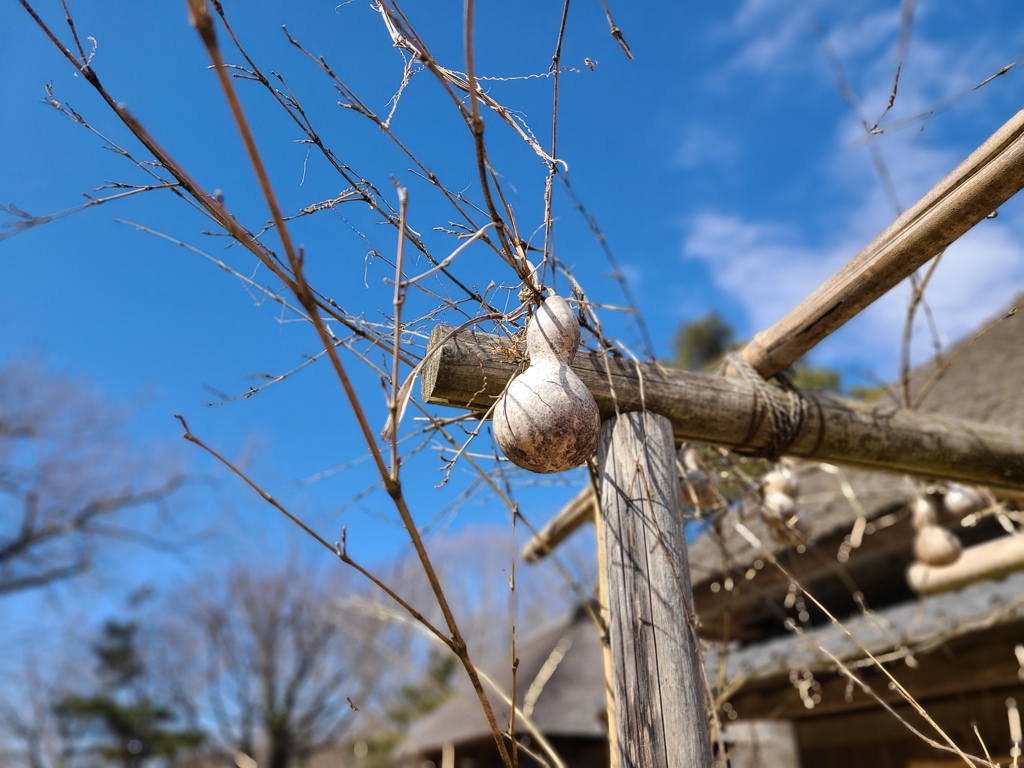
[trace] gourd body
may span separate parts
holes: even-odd
[[[950,565],[959,559],[962,548],[959,538],[947,529],[937,525],[926,525],[916,532],[914,546],[915,560],[926,565],[937,567]]]
[[[522,468],[539,473],[561,472],[580,465],[595,452],[600,429],[600,416],[592,394],[570,367],[579,343],[580,333],[578,321],[566,302],[558,296],[551,296],[540,305],[527,328],[526,343],[530,359],[529,367],[510,383],[494,409],[493,428],[499,446],[508,459]]]

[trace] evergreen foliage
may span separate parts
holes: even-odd
[[[136,768],[148,765],[176,766],[179,756],[199,746],[205,738],[200,731],[176,727],[180,719],[172,707],[155,699],[147,689],[146,670],[139,653],[137,633],[139,628],[135,623],[110,620],[104,625],[101,639],[91,649],[95,658],[98,687],[94,693],[66,696],[57,703],[55,711],[70,736],[81,743],[82,752],[100,757],[104,764]]]
[[[735,330],[716,310],[699,318],[680,325],[673,338],[674,357],[673,366],[693,371],[710,371],[717,367],[728,353],[743,344],[735,338]],[[838,393],[842,391],[841,375],[836,370],[826,367],[811,366],[801,359],[787,373],[794,386],[804,391]]]

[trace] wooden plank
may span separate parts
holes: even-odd
[[[606,552],[603,521],[597,515],[595,521],[598,563],[598,592],[599,608],[602,631],[602,657],[606,687],[606,707],[608,727],[609,768],[620,768],[618,732],[615,698],[615,671],[608,629],[611,623],[608,594],[608,578],[606,564]],[[591,498],[595,495],[592,487],[588,486],[587,491]],[[594,497],[594,506],[597,507],[597,501]]]
[[[1024,186],[1024,111],[1020,111],[919,201],[909,209],[825,283],[776,324],[756,335],[742,351],[743,358],[765,378],[785,370],[819,342],[911,274],[1003,204]]]
[[[675,768],[679,766],[710,766],[712,761],[707,704],[695,634],[691,629],[692,601],[671,423],[660,415],[633,412],[614,417],[603,424],[598,457],[614,683],[615,715],[619,761],[621,768]]]
[[[904,410],[883,403],[867,404],[826,396],[805,394],[806,419],[785,453],[792,456],[876,470],[910,474],[1024,492],[1024,433],[993,425],[957,420],[934,414]],[[778,389],[758,386],[744,379],[699,374],[629,361],[622,358],[581,352],[576,357],[572,367],[594,395],[604,419],[618,412],[647,410],[670,419],[676,441],[718,445],[743,453],[760,453],[772,444],[769,408],[787,408],[793,395]],[[469,331],[452,336],[452,329],[440,325],[431,335],[429,360],[423,371],[422,395],[425,402],[487,411],[520,366],[502,338]]]

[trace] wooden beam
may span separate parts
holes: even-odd
[[[598,501],[592,488],[588,486],[580,491],[573,499],[556,513],[523,547],[522,556],[526,562],[534,563],[544,558],[581,526],[594,519]],[[1024,502],[1024,494],[1003,489],[993,494],[997,501]],[[741,577],[745,569],[732,575]],[[699,608],[701,598],[698,592],[697,599]],[[908,537],[901,526],[901,535]],[[849,533],[845,531],[841,534],[845,537]],[[826,548],[832,545],[830,541]]]
[[[620,768],[674,768],[678,766],[711,766],[712,760],[707,699],[697,647],[681,501],[671,424],[666,418],[650,413],[632,412],[613,417],[603,424],[598,449],[598,467],[601,492],[602,527],[607,587],[610,650],[613,662],[615,719]]]
[[[765,378],[785,370],[819,342],[911,274],[1003,204],[1024,186],[1024,111],[1020,111],[919,201],[902,215],[831,278],[776,324],[756,335],[742,351],[743,358]]]
[[[909,474],[1024,492],[1024,433],[993,425],[958,420],[935,414],[904,410],[888,404],[866,404],[826,396],[805,394],[806,418],[785,453],[792,456],[876,470]],[[692,373],[605,355],[579,353],[572,367],[594,395],[604,419],[618,412],[647,410],[670,419],[676,441],[718,445],[743,453],[759,454],[773,443],[769,409],[788,409],[794,395],[772,387],[759,387],[745,379]],[[433,331],[429,347],[430,357],[423,373],[422,394],[425,402],[487,411],[519,367],[503,338],[469,331],[454,335],[451,328],[440,326]]]

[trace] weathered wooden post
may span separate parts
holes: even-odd
[[[601,425],[598,407],[592,394],[570,367],[579,343],[579,324],[564,300],[554,295],[540,306],[528,326],[526,338],[531,367],[511,381],[494,408],[494,433],[507,458],[533,472],[558,472],[580,465],[597,451],[601,493],[603,553],[613,679],[613,763],[624,768],[674,768],[680,766],[710,766],[712,762],[706,696],[692,621],[692,600],[672,425],[666,417],[640,411],[613,415]],[[425,382],[436,381],[441,359],[425,377]]]
[[[693,622],[693,603],[672,426],[666,417],[644,412],[630,412],[609,418],[602,426],[598,452],[602,528],[609,611],[619,765],[633,768],[695,766],[706,767],[712,764],[707,700]]]

